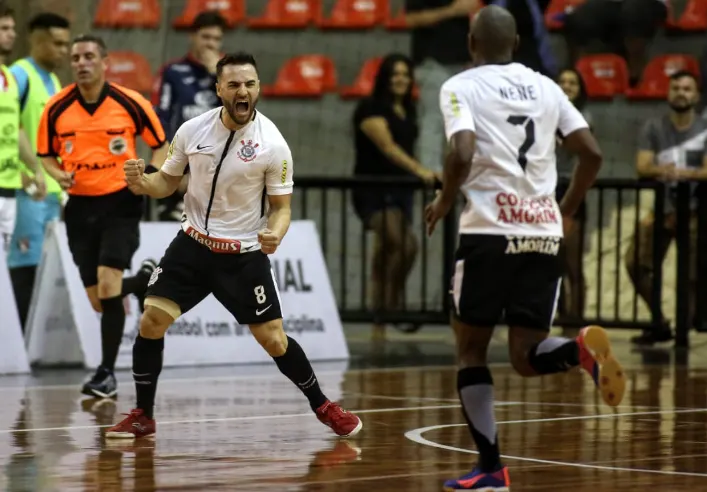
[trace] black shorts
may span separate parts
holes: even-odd
[[[414,197],[414,190],[410,189],[392,189],[388,190],[376,189],[358,189],[353,192],[353,204],[356,213],[367,229],[371,227],[370,224],[371,217],[376,213],[383,210],[393,208],[399,209],[409,224],[413,223],[412,222]]]
[[[268,256],[260,251],[237,254],[215,253],[186,234],[181,230],[170,244],[148,284],[147,296],[162,297],[178,304],[183,315],[211,294],[231,313],[239,324],[256,324],[282,318],[279,293]]]
[[[455,316],[464,323],[480,327],[492,327],[504,321],[510,326],[550,330],[553,321],[558,299],[563,266],[559,254],[562,240],[558,237],[529,237],[490,235],[462,235],[456,255],[455,273],[452,282],[452,291]]]
[[[97,268],[103,266],[123,270],[129,269],[134,255],[140,244],[140,232],[139,225],[141,217],[143,200],[129,192],[121,191],[110,195],[93,197],[71,197],[65,209],[65,220],[69,247],[74,261],[78,268],[84,287],[97,286]]]

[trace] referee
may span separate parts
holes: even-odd
[[[134,195],[126,187],[121,161],[136,158],[136,139],[138,135],[154,149],[153,160],[162,163],[167,151],[163,129],[149,102],[136,92],[106,81],[107,51],[102,38],[85,34],[72,41],[71,62],[75,83],[60,91],[48,101],[40,121],[37,138],[37,151],[47,172],[69,193],[69,199],[65,209],[65,218],[69,247],[94,311],[101,313],[102,362],[93,377],[84,384],[82,392],[90,396],[111,397],[117,395],[117,384],[113,372],[124,329],[125,317],[123,297],[131,293],[142,299],[150,276],[155,267],[153,260],[146,260],[135,277],[123,278],[123,271],[130,268],[132,258],[139,245],[139,224],[144,208],[143,198]]]
[[[125,176],[133,193],[159,198],[172,194],[188,169],[190,175],[181,230],[172,242],[150,280],[139,332],[133,347],[133,374],[137,395],[137,407],[121,422],[106,432],[108,438],[133,438],[153,435],[156,429],[153,412],[158,377],[161,371],[165,332],[174,321],[212,293],[240,324],[248,324],[254,337],[274,360],[280,370],[304,393],[318,419],[340,436],[353,436],[363,427],[360,419],[326,398],[320,388],[312,368],[301,346],[284,332],[279,294],[268,256],[276,251],[290,224],[293,165],[289,146],[273,122],[255,109],[259,92],[258,73],[253,55],[238,53],[223,57],[217,64],[217,93],[223,105],[186,122],[180,127],[171,143],[167,160],[158,172],[145,175],[143,162],[131,159],[124,163]]]

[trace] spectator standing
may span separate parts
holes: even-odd
[[[667,16],[667,0],[587,0],[568,15],[565,21],[565,31],[573,64],[586,53],[587,44],[599,38],[627,59],[631,86],[635,86],[640,79],[645,64],[648,45]]]
[[[654,268],[653,261],[653,235],[658,229],[661,239],[659,255],[662,261],[676,233],[675,184],[677,180],[707,180],[707,121],[697,116],[696,107],[699,100],[698,82],[693,74],[683,71],[671,75],[668,99],[669,111],[666,115],[649,120],[644,127],[639,137],[636,165],[638,174],[641,178],[667,181],[664,220],[663,224],[656,224],[652,212],[642,219],[625,257],[628,272],[637,292],[650,308],[655,303],[661,303],[661,299],[653,299],[651,295]],[[697,200],[691,202],[692,216],[690,222],[690,233],[693,243],[690,248],[690,295],[688,304],[691,318],[694,323],[697,274],[697,255],[696,246],[697,224]],[[657,330],[647,331],[631,340],[637,344],[650,345],[672,339],[672,329],[663,315],[663,326]]]
[[[61,84],[54,72],[67,60],[70,39],[69,22],[64,17],[51,13],[40,13],[29,22],[30,56],[16,61],[9,69],[17,81],[20,104],[20,123],[28,138],[33,152],[36,153],[37,132],[42,112],[49,99],[61,89]],[[37,199],[23,190],[17,191],[17,218],[9,252],[8,265],[21,324],[24,329],[31,299],[37,267],[40,261],[45,232],[48,224],[59,219],[63,192],[62,187],[43,170],[48,195],[43,199]]]
[[[224,30],[227,26],[225,19],[216,11],[206,11],[197,15],[190,29],[190,50],[184,57],[168,63],[162,67],[154,87],[152,101],[165,131],[167,139],[171,141],[177,130],[184,122],[220,105],[216,92],[216,65],[221,56],[220,52],[222,47]],[[182,196],[186,188],[186,177],[179,191],[169,197],[159,200],[160,220],[180,220],[183,209]]]
[[[412,97],[414,80],[412,61],[403,55],[391,54],[383,60],[375,80],[373,94],[359,103],[354,114],[356,160],[354,174],[358,176],[392,177],[417,176],[428,184],[434,184],[435,174],[414,158],[414,148],[418,135],[417,113]],[[375,239],[372,261],[372,298],[375,312],[399,309],[402,303],[406,281],[417,254],[417,240],[411,228],[414,190],[410,188],[360,189],[354,191],[353,198],[355,210],[366,228],[373,230]],[[380,321],[376,321],[373,328],[373,336],[380,339],[384,334],[384,326]]]
[[[586,293],[585,279],[583,269],[583,262],[586,216],[586,205],[583,200],[574,218],[566,229],[563,242],[565,271],[562,284],[563,290],[558,308],[561,314],[567,319],[578,320],[583,319]],[[560,74],[558,82],[563,91],[572,103],[581,113],[591,128],[591,116],[586,108],[587,95],[584,82],[580,74],[575,69],[565,69]],[[564,142],[560,141],[556,151],[557,155],[558,184],[556,190],[556,200],[560,203],[566,193],[576,165],[577,159],[563,146]]]

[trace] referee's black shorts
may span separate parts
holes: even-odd
[[[84,287],[91,287],[98,284],[98,267],[102,266],[122,270],[131,268],[132,259],[140,244],[140,223],[144,203],[143,198],[133,194],[125,188],[114,193],[98,196],[71,196],[66,206],[64,216],[66,226],[68,243],[74,262],[78,268]]]
[[[239,324],[258,324],[282,318],[280,299],[274,276],[268,256],[260,251],[232,254],[215,253],[180,230],[168,248],[148,284],[147,296],[161,297],[172,301],[179,306],[182,314],[186,313],[211,294],[231,313]]]

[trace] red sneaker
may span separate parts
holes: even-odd
[[[108,429],[105,434],[105,438],[126,439],[132,439],[146,437],[154,435],[156,431],[156,424],[154,419],[149,419],[143,414],[143,410],[139,409],[133,409],[127,416],[126,418],[116,425]]]
[[[592,325],[582,329],[577,339],[579,350],[580,365],[590,374],[607,405],[614,407],[620,404],[624,396],[626,380],[622,367],[613,355],[609,339],[605,330],[601,326]]]
[[[362,421],[355,415],[341,408],[342,407],[338,404],[328,400],[316,410],[316,416],[322,423],[330,427],[338,435],[342,437],[350,437],[358,433],[363,427]]]

